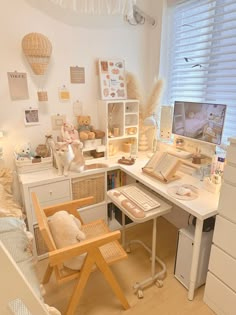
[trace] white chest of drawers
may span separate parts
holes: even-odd
[[[236,247],[235,243],[236,237],[236,138],[230,138],[230,145],[227,151],[226,159],[227,163],[224,173],[224,179],[220,194],[218,213],[213,237],[213,241],[210,258],[209,267],[204,296],[204,301],[219,315],[234,315],[236,311]]]

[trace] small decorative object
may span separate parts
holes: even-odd
[[[16,72],[9,72],[7,73],[8,77],[8,81],[11,98],[13,100],[18,100],[29,99],[28,87],[27,80],[27,75],[28,74],[15,71]]]
[[[39,118],[38,109],[36,108],[32,108],[30,107],[29,109],[25,109],[24,112],[24,119],[25,125],[38,125],[39,123]]]
[[[38,91],[37,93],[38,97],[38,101],[40,102],[43,102],[48,101],[48,96],[47,91]]]
[[[34,155],[31,150],[31,144],[29,143],[20,143],[15,146],[15,151],[14,149],[15,156],[17,160],[22,160],[29,159],[31,160]]]
[[[210,177],[205,177],[203,181],[204,187],[204,188],[210,192],[215,193],[213,194],[218,194],[220,192],[221,184],[221,176],[216,174],[214,174]]]
[[[193,154],[192,161],[193,164],[201,164],[202,155],[201,154],[201,149],[197,148],[196,147],[196,152]]]
[[[122,145],[122,150],[125,152],[130,154],[131,153],[131,149],[132,143],[130,142],[124,142]]]
[[[49,157],[50,155],[50,151],[49,147],[45,144],[40,144],[36,147],[35,152],[36,153],[38,157],[43,157],[41,158]]]
[[[39,33],[30,33],[26,35],[25,35],[23,39],[22,40],[22,48],[25,55],[33,71],[36,75],[41,75],[45,74],[46,71],[48,66],[52,51],[52,47],[51,43],[48,38],[44,35]]]
[[[78,123],[78,127],[79,139],[82,141],[90,139],[94,139],[95,138],[95,134],[92,130],[93,128],[91,125],[91,117],[87,115],[87,116],[82,115],[77,117],[79,118],[77,119]]]
[[[60,130],[62,126],[65,122],[66,121],[66,117],[67,116],[58,114],[56,115],[51,116],[52,129],[55,130]]]
[[[78,131],[76,129],[73,124],[65,122],[61,127],[62,142],[63,141],[69,143],[73,143],[77,142],[78,143],[80,142],[79,137]]]
[[[76,66],[77,67],[70,67],[70,75],[71,83],[74,83],[81,84],[85,83],[85,69],[84,67],[80,67]]]
[[[123,157],[117,161],[119,162],[117,163],[128,165],[133,165],[135,163],[135,159],[133,158],[127,158]]]
[[[66,101],[70,100],[70,93],[68,89],[67,89],[65,85],[63,87],[59,88],[59,99],[62,101]]]
[[[184,146],[184,139],[180,138],[176,138],[175,143],[176,144],[176,148],[183,148]]]
[[[125,72],[125,67],[124,62],[125,61],[117,59],[119,60],[100,60],[98,61],[99,69],[100,81],[101,97],[103,100],[116,99],[126,99],[127,97],[126,81]]]
[[[77,117],[78,125],[79,138],[81,141],[95,139],[101,139],[105,136],[105,132],[101,130],[97,129],[94,128],[91,124],[91,118],[89,115],[85,116],[86,115],[81,115]]]
[[[148,138],[147,138],[146,134],[142,134],[139,140],[139,144],[138,147],[139,151],[147,151],[149,146],[148,145]]]

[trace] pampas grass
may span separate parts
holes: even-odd
[[[160,80],[160,79],[155,82],[151,93],[149,97],[148,98],[145,108],[145,115],[144,113],[145,118],[149,117],[154,114],[157,110],[158,105],[159,105],[161,94],[163,87],[163,80]]]
[[[148,117],[149,117],[155,113],[159,104],[162,90],[163,88],[163,80],[157,80],[154,84],[150,95],[147,100],[147,102],[144,102],[141,89],[138,81],[135,76],[131,73],[127,71],[126,75],[127,91],[127,95],[129,99],[135,99],[139,100],[139,106],[140,120],[143,121]]]

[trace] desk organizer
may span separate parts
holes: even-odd
[[[204,178],[203,185],[204,183],[204,187],[207,191],[217,194],[220,192],[221,184],[222,183],[217,184],[210,182],[209,178],[207,177],[208,178]]]

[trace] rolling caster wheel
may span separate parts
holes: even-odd
[[[138,298],[141,299],[144,297],[143,292],[140,288],[137,293]]]
[[[156,286],[159,288],[163,287],[163,281],[161,280],[157,280],[156,282]]]
[[[131,248],[129,247],[127,247],[126,250],[127,253],[131,253]]]

